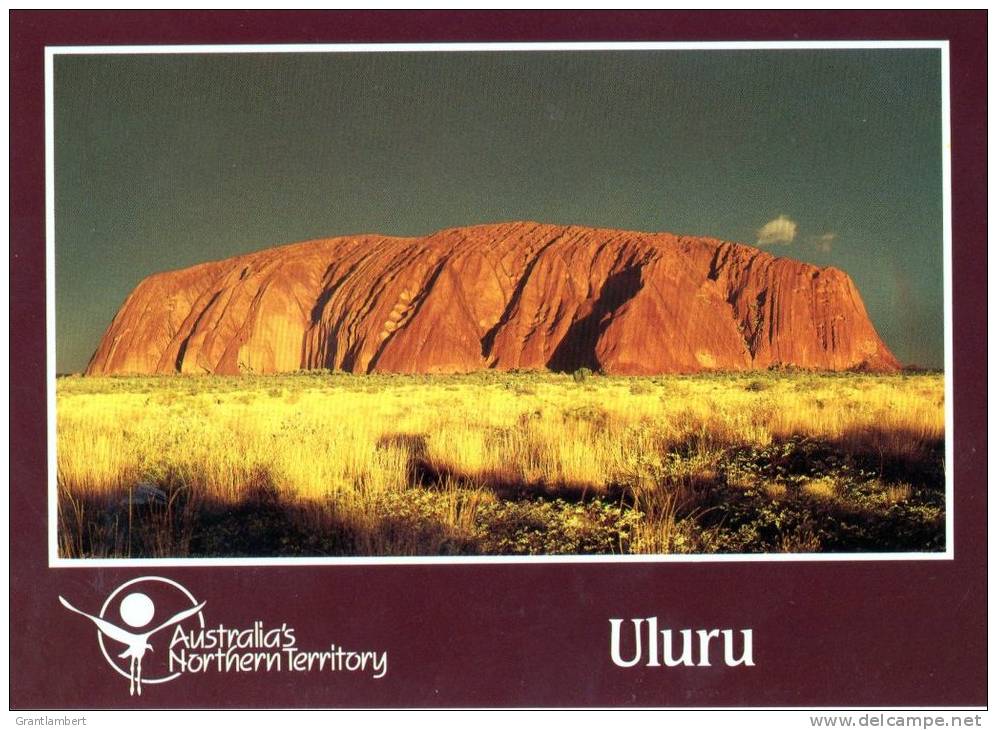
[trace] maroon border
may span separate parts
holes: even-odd
[[[927,12],[366,12],[10,11],[10,702],[11,708],[489,706],[981,706],[987,703],[986,199],[987,11]],[[47,45],[452,41],[739,40],[831,40],[841,39],[948,39],[951,53],[955,445],[955,557],[954,561],[837,563],[472,565],[125,569],[48,569],[46,548],[45,273],[43,47]],[[377,681],[335,675],[187,677],[133,699],[101,668],[91,629],[69,619],[55,598],[61,593],[94,605],[125,579],[149,573],[172,577],[207,598],[217,617],[236,623],[257,617],[289,622],[314,640],[390,649],[388,677]],[[608,617],[665,616],[677,626],[754,628],[757,667],[750,670],[619,669],[608,659]]]

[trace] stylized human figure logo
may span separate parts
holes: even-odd
[[[110,595],[98,616],[87,613],[73,606],[63,596],[58,597],[64,607],[91,620],[99,630],[98,638],[104,655],[117,671],[124,673],[108,656],[103,644],[104,636],[126,645],[126,650],[117,656],[129,660],[130,695],[141,694],[143,683],[158,683],[175,678],[177,674],[152,680],[142,678],[142,661],[146,651],[154,651],[148,639],[158,632],[198,614],[203,608],[206,602],[197,603],[186,589],[174,582],[164,578],[146,577],[127,582]],[[126,588],[141,582],[165,583],[179,590],[194,605],[178,612],[146,631],[132,631],[117,625],[104,617],[113,599]],[[120,602],[118,612],[122,621],[133,629],[140,629],[150,624],[155,616],[157,606],[145,592],[133,591],[126,594]]]

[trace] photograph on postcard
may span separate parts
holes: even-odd
[[[54,463],[50,480],[50,560],[57,564],[98,560],[590,559],[611,560],[946,557],[952,552],[949,475],[947,95],[945,43],[624,44],[165,49],[58,48],[49,50],[50,262]]]

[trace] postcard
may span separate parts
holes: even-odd
[[[719,38],[710,13],[243,13],[133,13],[12,13],[11,298],[11,434],[11,710],[365,708],[369,707],[970,708],[986,706],[985,281],[985,95],[974,75],[985,37],[981,13],[735,13]]]

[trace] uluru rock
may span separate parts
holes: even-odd
[[[367,235],[313,240],[149,276],[131,292],[109,327],[85,371],[90,375],[164,373],[267,373],[323,368],[355,372],[450,373],[492,368],[574,370],[581,367],[621,374],[763,369],[776,365],[810,369],[894,371],[900,366],[873,328],[855,285],[844,272],[775,257],[754,247],[707,238],[519,222],[448,229],[420,239]]]

